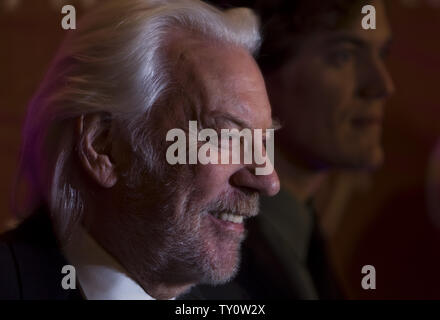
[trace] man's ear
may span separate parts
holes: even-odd
[[[118,178],[115,165],[112,160],[111,155],[111,140],[109,136],[110,130],[109,124],[104,121],[105,114],[93,114],[81,115],[77,120],[76,126],[77,148],[79,159],[82,167],[91,178],[101,186],[105,188],[112,188],[116,183]]]

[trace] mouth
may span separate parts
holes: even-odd
[[[369,127],[378,127],[382,126],[383,121],[382,117],[376,116],[367,116],[363,117],[359,117],[352,119],[352,124],[356,127],[362,128]]]
[[[242,224],[244,220],[244,217],[245,216],[236,214],[224,212],[222,213],[212,213],[211,215],[215,217],[217,219],[224,221],[238,224]]]
[[[210,212],[211,213],[207,215],[213,220],[215,224],[221,227],[229,230],[233,230],[241,232],[244,231],[244,221],[247,217],[246,216],[229,212],[214,213]]]

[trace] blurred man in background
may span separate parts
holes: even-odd
[[[324,182],[329,172],[335,169],[354,170],[371,170],[381,166],[383,159],[381,139],[385,100],[394,92],[393,83],[384,63],[384,59],[391,41],[391,32],[383,0],[365,1],[339,0],[322,1],[312,0],[238,0],[210,1],[222,7],[246,6],[254,9],[260,17],[263,30],[263,42],[258,61],[264,75],[275,117],[280,118],[283,129],[277,134],[275,163],[281,179],[281,191],[275,198],[263,199],[261,207],[262,214],[252,223],[239,275],[235,281],[223,287],[207,288],[201,287],[199,292],[194,291],[195,296],[213,298],[293,298],[298,299],[339,298],[344,297],[328,258],[325,240],[318,222],[313,203],[314,196]],[[363,18],[362,9],[366,4],[375,6],[377,28],[373,30],[363,30],[361,22]]]

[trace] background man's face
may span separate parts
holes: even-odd
[[[383,57],[390,40],[390,30],[383,3],[379,1],[371,1],[377,10],[377,30],[362,30],[361,25],[361,7],[358,8],[359,15],[338,31],[317,32],[309,36],[300,46],[299,52],[275,74],[269,77],[268,90],[276,115],[283,120],[284,129],[280,132],[284,143],[292,147],[295,151],[290,157],[302,157],[301,161],[305,161],[314,166],[326,167],[361,168],[375,168],[383,162],[383,153],[381,145],[382,124],[384,113],[384,102],[393,91],[393,84],[384,64]]]
[[[166,167],[166,177],[157,181],[157,185],[152,188],[150,178],[141,192],[155,198],[154,203],[146,203],[143,199],[136,205],[142,213],[142,207],[152,208],[144,213],[156,230],[161,230],[153,240],[146,239],[152,235],[145,232],[145,241],[155,242],[156,247],[171,259],[175,267],[168,277],[176,277],[175,281],[187,281],[211,283],[221,283],[233,276],[238,265],[240,244],[244,237],[244,223],[229,222],[219,218],[220,214],[233,214],[237,216],[250,217],[257,214],[259,194],[272,195],[278,193],[279,183],[275,171],[269,176],[254,176],[254,165],[232,164],[196,165],[179,165]],[[183,86],[184,97],[174,97],[172,105],[158,107],[156,123],[160,124],[163,130],[163,145],[167,130],[173,128],[180,128],[188,132],[188,120],[197,120],[201,128],[211,128],[216,130],[237,128],[266,129],[272,126],[271,111],[262,76],[253,58],[242,49],[207,46],[202,46],[198,43],[193,46],[187,43],[188,49],[178,55],[176,69],[180,71],[179,81]],[[164,153],[162,161],[167,161]]]

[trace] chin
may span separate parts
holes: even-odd
[[[206,284],[216,285],[225,283],[231,280],[236,274],[239,267],[241,254],[241,248],[244,237],[243,231],[231,230],[224,228],[216,223],[212,223],[212,218],[202,220],[202,225],[203,237],[200,255],[203,262],[202,265],[203,270],[201,273],[203,276],[202,282]]]
[[[369,153],[369,154],[366,158],[365,165],[365,169],[374,170],[378,169],[383,165],[384,161],[384,154],[383,150],[381,146],[376,146],[373,151]]]
[[[209,263],[205,264],[205,268],[204,272],[205,276],[201,283],[207,284],[214,285],[220,285],[228,282],[233,279],[236,275],[238,271],[240,262],[240,256],[239,252],[235,252],[228,255],[229,256],[220,255],[211,258]]]
[[[373,171],[379,169],[383,165],[384,161],[384,155],[383,151],[381,147],[377,147],[372,150],[370,148],[366,150],[361,150],[364,152],[359,152],[358,155],[354,156],[352,160],[352,165],[355,169],[362,170]]]
[[[327,167],[331,168],[335,168],[341,170],[360,170],[373,171],[381,167],[384,161],[384,154],[382,148],[379,146],[375,146],[373,147],[359,148],[356,150],[345,150],[345,152],[341,152],[338,154],[334,154],[328,157],[327,163]]]

